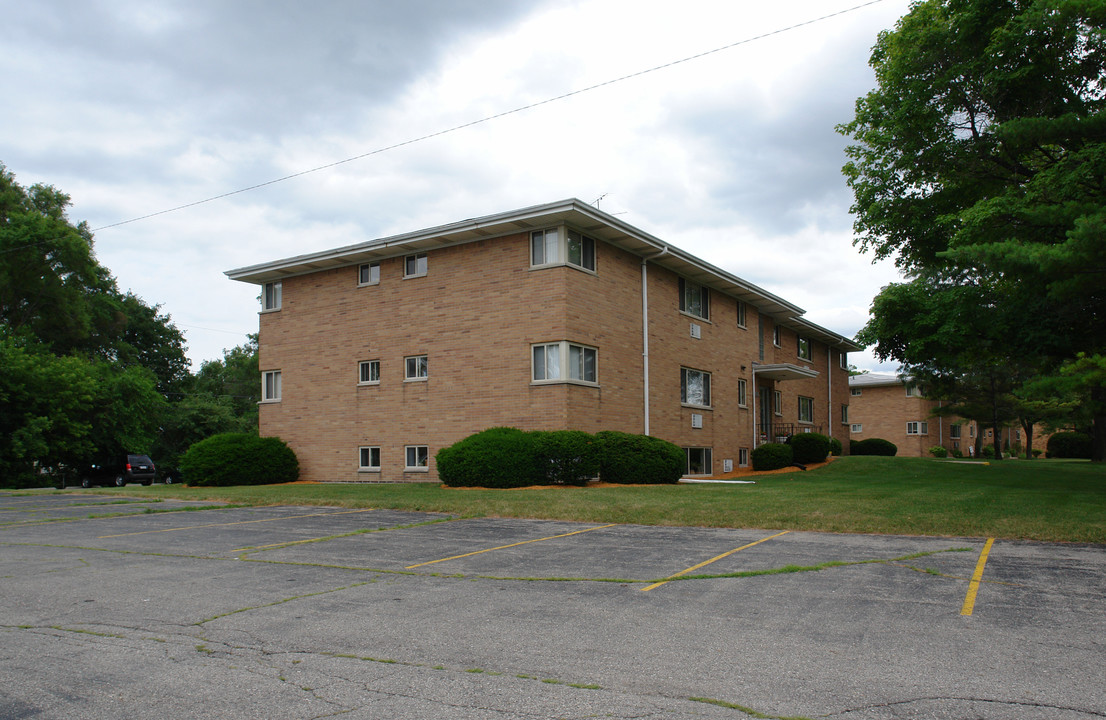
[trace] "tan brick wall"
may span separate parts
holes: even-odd
[[[905,386],[897,384],[882,386],[864,386],[860,388],[861,394],[850,398],[850,423],[862,424],[862,432],[850,434],[853,441],[880,437],[898,446],[898,456],[909,457],[933,457],[929,449],[940,444],[950,451],[960,449],[966,457],[978,431],[974,424],[956,417],[937,417],[932,415],[939,402],[915,396],[907,396]],[[907,422],[927,422],[927,434],[907,435]],[[961,437],[958,441],[951,436],[951,427],[956,424],[961,425]]]
[[[430,251],[426,277],[403,279],[403,257],[381,261],[379,285],[358,287],[356,266],[285,278],[281,310],[260,315],[260,369],[282,372],[282,401],[261,404],[261,434],[280,436],[297,451],[305,481],[436,481],[434,453],[468,435],[495,425],[526,429],[645,430],[640,257],[598,242],[596,274],[569,267],[530,269],[528,233]],[[738,448],[753,448],[753,363],[758,357],[756,308],[748,305],[746,330],[737,326],[737,301],[712,291],[709,322],[679,312],[678,276],[655,265],[648,266],[650,353],[650,432],[685,447],[712,447],[715,471],[721,471],[724,458],[738,462]],[[769,319],[766,362],[789,362],[819,370],[818,379],[776,383],[785,395],[783,422],[797,422],[798,394],[815,397],[815,427],[840,438],[840,404],[848,402],[847,378],[836,352],[815,341],[812,363],[797,360],[795,333],[785,333],[783,349],[772,349]],[[531,383],[531,345],[564,340],[598,348],[598,386]],[[680,367],[712,373],[712,407],[695,409],[680,404]],[[425,444],[431,456],[429,472],[404,472],[404,447]],[[427,354],[430,374],[426,381],[404,382],[404,357]],[[381,472],[358,472],[359,446],[381,447]],[[358,362],[378,359],[382,377],[379,385],[358,385]],[[747,404],[740,407],[737,397],[738,378],[747,380]],[[703,415],[703,429],[692,429],[692,413]],[[828,399],[828,367],[832,373],[833,400]],[[701,338],[691,338],[692,322],[700,326]]]

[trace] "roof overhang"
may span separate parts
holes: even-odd
[[[271,282],[298,275],[377,261],[384,259],[564,224],[599,240],[624,250],[697,283],[755,305],[760,312],[770,315],[786,323],[806,311],[761,288],[677,248],[578,199],[563,201],[482,217],[338,248],[230,270],[225,273],[230,279],[255,284]]]
[[[818,371],[788,363],[768,364],[753,364],[753,375],[775,381],[807,379],[818,377]]]
[[[842,352],[857,352],[863,350],[865,346],[857,344],[856,342],[800,317],[793,317],[783,323],[803,335],[817,340],[831,347],[836,348]]]

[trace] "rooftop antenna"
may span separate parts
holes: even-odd
[[[600,201],[604,199],[609,193],[604,193],[593,201],[593,203],[598,210],[600,207]]]

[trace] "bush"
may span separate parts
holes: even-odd
[[[590,478],[598,477],[600,470],[599,444],[593,436],[583,431],[536,431],[529,433],[534,444],[536,462],[539,471],[544,471],[543,484],[585,485]]]
[[[887,440],[879,438],[871,438],[863,440],[851,442],[851,455],[856,456],[866,455],[869,456],[895,456],[897,453],[897,446]]]
[[[958,448],[954,448],[952,451],[952,456],[955,458],[963,458],[964,456],[963,452]]]
[[[1052,435],[1047,442],[1047,452],[1049,457],[1056,458],[1067,458],[1090,459],[1092,455],[1092,439],[1088,434],[1077,432],[1059,432]]]
[[[767,443],[759,446],[751,452],[751,460],[753,469],[759,471],[773,470],[790,466],[793,461],[793,450],[791,445],[779,443]]]
[[[623,484],[676,484],[686,470],[686,454],[680,447],[670,442],[649,436],[612,431],[602,431],[596,434],[600,460],[600,479],[604,482]]]
[[[986,445],[982,447],[981,454],[983,458],[991,459],[995,459],[995,450],[993,445]]]
[[[949,453],[947,449],[941,445],[937,445],[930,448],[930,452],[934,457],[939,458],[947,458]]]
[[[498,427],[488,429],[465,438],[451,446],[441,449],[435,456],[439,476],[444,484],[455,487],[477,487],[500,488],[523,487],[542,483],[543,477],[538,470],[535,436],[515,428]]]
[[[830,438],[831,455],[836,457],[842,455],[843,451],[843,444],[839,439],[835,438]]]
[[[251,485],[286,483],[296,481],[299,476],[298,460],[290,447],[277,437],[260,437],[247,433],[225,433],[212,436],[194,444],[180,457],[179,466],[185,480],[189,485],[208,486]]]
[[[815,463],[824,462],[830,453],[830,440],[827,436],[817,433],[798,433],[789,438],[788,443],[792,450],[793,456],[792,460],[796,463]]]

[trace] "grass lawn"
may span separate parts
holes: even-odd
[[[1085,461],[1009,460],[987,464],[908,458],[846,457],[809,472],[756,476],[754,485],[691,484],[671,486],[551,487],[507,490],[453,489],[429,483],[385,485],[303,484],[218,488],[163,486],[65,491],[162,498],[205,499],[253,505],[304,504],[445,512],[468,516],[496,516],[608,523],[734,527],[915,535],[958,536],[1106,543],[1106,466]]]

